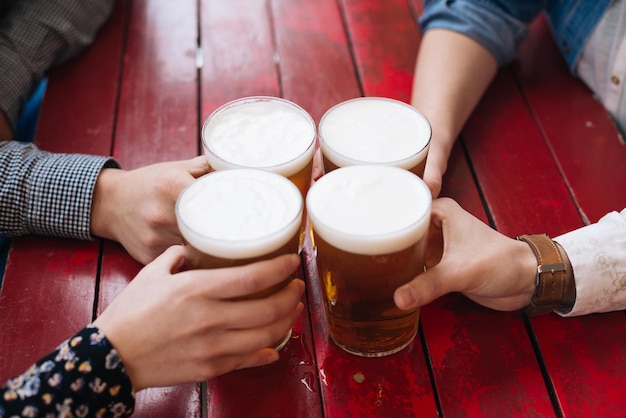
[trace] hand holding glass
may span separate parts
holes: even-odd
[[[202,268],[217,268],[238,266],[272,258],[282,254],[297,253],[299,248],[299,234],[303,211],[303,200],[296,186],[285,178],[274,173],[251,169],[234,169],[213,172],[198,178],[180,194],[176,206],[176,213],[179,226],[184,242],[186,267],[191,269]],[[249,296],[249,298],[262,298],[277,291],[290,281],[287,280],[280,285]],[[280,349],[289,340],[289,334],[284,340],[276,345],[276,349]]]

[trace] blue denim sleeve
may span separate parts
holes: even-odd
[[[422,31],[426,31],[434,28],[446,29],[464,34],[484,46],[495,58],[499,66],[505,65],[513,59],[518,46],[527,35],[530,22],[540,13],[547,4],[549,0],[540,0],[536,1],[526,0],[425,0],[424,5],[424,11],[419,21]]]

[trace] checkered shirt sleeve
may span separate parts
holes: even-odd
[[[13,127],[26,101],[32,94],[47,70],[75,55],[93,41],[98,30],[111,13],[114,0],[0,0],[0,111],[4,111]]]
[[[111,158],[78,154],[58,154],[41,151],[34,145],[14,141],[0,142],[0,235],[13,236],[28,234],[35,234],[88,240],[93,238],[90,233],[90,215],[93,192],[96,180],[102,168],[109,167],[118,167],[117,162]]]

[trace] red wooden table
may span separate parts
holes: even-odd
[[[35,142],[43,149],[58,152],[77,152],[115,156],[126,169],[160,161],[189,158],[201,153],[199,135],[201,123],[218,105],[248,95],[274,95],[294,101],[309,111],[316,121],[333,104],[357,96],[387,96],[408,102],[420,34],[415,20],[422,8],[420,0],[190,0],[118,0],[114,14],[92,47],[78,58],[51,73]],[[277,364],[233,373],[202,383],[139,392],[136,417],[260,417],[565,416],[570,417],[623,416],[626,409],[626,319],[623,312],[564,319],[552,314],[530,320],[520,313],[501,313],[485,309],[457,294],[443,297],[422,309],[419,337],[405,350],[387,358],[364,359],[342,352],[329,341],[314,260],[310,248],[304,252],[307,308],[297,322],[292,338]],[[523,233],[546,232],[553,236],[598,220],[604,213],[626,207],[626,151],[606,113],[584,86],[569,75],[541,18],[512,65],[502,70],[466,126],[453,153],[442,194],[453,197],[476,216],[511,237]],[[18,373],[93,319],[123,288],[141,267],[118,244],[108,241],[87,242],[30,236],[13,239],[0,299],[0,381]]]

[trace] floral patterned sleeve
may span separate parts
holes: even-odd
[[[0,417],[35,417],[76,416],[119,417],[130,416],[133,412],[135,401],[131,383],[118,354],[102,332],[90,325],[63,343],[53,352],[40,360],[21,375],[9,380],[0,390]]]

